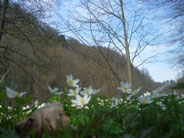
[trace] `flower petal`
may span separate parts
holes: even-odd
[[[72,80],[74,81],[74,85],[75,84],[79,82],[79,79]]]
[[[63,92],[56,92],[55,95],[59,95],[63,94]]]
[[[94,94],[95,94],[99,93],[101,89],[95,89],[93,90]]]
[[[76,100],[79,101],[80,101],[81,97],[80,95],[76,95]]]
[[[118,90],[123,90],[123,88],[121,87],[117,87]]]
[[[90,102],[91,97],[90,95],[86,101],[86,104],[88,104],[89,100]]]
[[[74,96],[74,94],[70,93],[69,92],[68,96]]]
[[[88,99],[88,95],[86,94],[84,94],[84,100],[86,101]]]
[[[77,104],[77,101],[76,100],[72,100],[70,101],[74,104]]]
[[[56,86],[53,90],[53,92],[59,91],[58,90],[58,88]]]
[[[10,87],[6,87],[6,92],[8,93],[6,93],[8,98],[15,98],[17,94],[15,90],[14,92],[14,90],[9,88]]]
[[[72,80],[73,78],[74,77],[70,74],[71,75],[66,75],[67,80]]]
[[[28,93],[26,92],[20,92],[20,95],[19,93],[18,97],[22,97],[24,95]]]
[[[52,89],[49,85],[48,87],[48,90],[52,93],[53,90]]]

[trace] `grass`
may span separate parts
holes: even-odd
[[[58,101],[64,103],[65,113],[71,117],[69,123],[72,128],[60,128],[56,131],[51,134],[46,132],[41,137],[79,137],[79,138],[91,136],[96,136],[102,138],[114,137],[133,138],[137,137],[144,138],[167,137],[175,137],[177,138],[184,137],[184,97],[178,95],[174,93],[166,95],[157,90],[148,95],[141,96],[149,99],[141,101],[139,96],[134,95],[130,97],[131,94],[126,92],[122,92],[122,98],[110,98],[105,96],[99,95],[93,95],[91,99],[88,104],[84,105],[83,107],[75,105],[70,101],[67,95],[70,91],[66,88],[65,94],[61,95],[56,95],[52,93],[45,99],[44,99],[39,103],[28,106],[27,107],[27,103],[32,99],[30,95],[22,97],[16,97],[13,99],[8,99],[5,91],[3,91],[3,87],[1,83],[0,94],[0,137],[21,137],[14,131],[14,126],[21,120],[27,117],[35,110],[40,107],[48,100],[51,102]],[[13,103],[13,107],[10,107],[7,103],[7,99]],[[154,92],[156,95],[155,97]]]

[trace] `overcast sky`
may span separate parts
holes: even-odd
[[[168,30],[172,29],[173,26],[172,26],[168,24],[162,22],[164,21],[155,20],[151,20],[151,17],[158,16],[156,15],[164,14],[164,10],[157,11],[153,11],[154,14],[149,15],[150,19],[149,23],[150,22],[153,25],[157,27],[158,32],[163,34],[157,41],[157,45],[153,46],[148,46],[133,63],[136,67],[138,65],[147,58],[151,56],[157,55],[157,56],[149,60],[149,63],[145,63],[139,66],[138,68],[140,69],[145,68],[149,71],[150,75],[154,80],[158,82],[162,82],[166,80],[175,80],[179,72],[178,69],[173,67],[171,63],[172,58],[175,56],[168,52],[172,50],[176,46],[169,46],[168,44],[161,42],[161,41],[169,36],[166,32],[168,32]],[[84,15],[86,14],[84,10],[80,9],[81,8],[76,6],[78,6],[78,0],[68,0],[64,1],[60,1],[62,2],[57,7],[53,9],[53,16],[50,20],[50,22],[54,22],[53,21],[61,23],[61,19],[57,19],[59,18],[54,14],[58,13],[63,17],[69,18],[68,13],[69,12],[75,14],[73,8],[77,8],[77,11],[81,13],[80,14]],[[133,53],[135,49],[135,47],[130,47],[130,51]],[[66,35],[71,35],[71,37],[75,37],[70,33]],[[143,6],[145,6],[140,4],[138,7]],[[61,30],[63,31],[63,29],[61,26]],[[65,35],[65,32],[63,32],[63,35]],[[134,44],[137,41],[133,41]]]

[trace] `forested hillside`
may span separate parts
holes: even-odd
[[[119,53],[112,49],[105,47],[97,47],[84,45],[72,38],[64,37],[65,34],[61,34],[56,30],[52,28],[48,25],[40,21],[38,17],[31,13],[22,9],[18,4],[9,4],[7,10],[6,18],[4,26],[2,38],[0,42],[0,75],[1,77],[6,73],[9,68],[11,68],[10,72],[9,72],[5,81],[5,86],[8,86],[18,91],[26,91],[32,94],[34,98],[42,98],[49,94],[47,89],[48,85],[54,87],[58,87],[62,92],[66,84],[66,74],[72,74],[76,78],[80,79],[79,85],[85,87],[91,86],[95,88],[101,88],[100,94],[112,97],[119,94],[116,88],[119,85],[120,81],[127,81],[127,75],[125,57],[120,55]],[[152,80],[147,72],[141,71],[134,67],[133,68],[133,79],[134,87],[143,86],[144,91],[150,91],[160,85]]]
[[[166,30],[170,31],[173,28],[165,22],[163,27],[161,18],[156,22],[154,16],[162,17],[168,12],[164,10],[176,11],[177,15],[183,19],[181,12],[183,8],[179,8],[181,4],[181,0],[173,1],[163,0],[159,1],[149,1],[98,0],[77,0],[73,1],[51,0],[1,0],[0,3],[0,138],[38,137],[43,138],[107,138],[111,137],[136,138],[184,138],[184,96],[183,92],[184,86],[183,56],[182,52],[184,47],[183,39],[182,20],[175,20],[176,15],[171,17],[175,26],[174,31],[167,33]],[[165,64],[167,56],[169,61],[174,65],[179,65],[181,71],[176,80],[173,78],[177,72],[167,69]],[[180,51],[174,60],[166,53],[171,50],[169,46],[172,42],[181,43],[172,52]],[[169,37],[170,33],[174,38]],[[164,5],[163,9],[159,10]]]

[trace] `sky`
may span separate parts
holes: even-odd
[[[158,40],[157,40],[155,45],[148,45],[144,50],[135,60],[133,64],[135,66],[139,65],[145,59],[151,57],[149,56],[159,55],[149,60],[148,59],[148,63],[145,63],[137,67],[141,70],[142,68],[146,68],[149,72],[149,73],[153,80],[157,82],[162,82],[168,80],[174,80],[177,78],[178,74],[180,71],[176,68],[172,66],[171,62],[172,58],[177,55],[170,54],[170,50],[171,52],[175,46],[171,46],[167,43],[163,43],[162,40],[167,38],[168,37],[169,37],[168,31],[173,28],[173,26],[164,22],[163,20],[159,21],[158,19],[153,21],[152,18],[156,18],[154,17],[158,15],[164,14],[164,10],[157,11],[159,10],[153,11],[147,16],[148,20],[143,22],[144,24],[149,23],[148,27],[153,27],[153,29],[155,25],[158,34],[162,34]],[[74,17],[78,18],[80,16],[77,16],[76,11],[80,14],[85,17],[86,17],[90,16],[84,10],[79,7],[78,8],[79,3],[78,0],[68,0],[64,1],[61,1],[53,10],[53,14],[52,18],[48,21],[46,22],[55,22],[55,26],[57,23],[57,27],[59,26],[64,26],[64,24],[62,24],[61,18],[58,18],[58,15],[62,16],[62,18],[66,18],[67,19],[71,18],[70,14],[73,14],[73,18]],[[71,32],[69,33],[63,28],[61,27],[60,30],[62,30],[63,34],[66,35],[66,34],[70,36],[75,38],[75,37]],[[138,8],[144,7],[144,5],[135,3],[135,1],[134,0],[130,0],[132,5],[132,2]],[[134,54],[136,47],[130,47],[130,52]],[[127,19],[131,22],[130,14],[128,11],[125,15],[125,17],[127,13]],[[136,45],[138,41],[134,40],[132,45]],[[129,10],[130,10],[131,13],[131,7]],[[116,22],[114,22],[115,24],[116,26]],[[76,23],[76,25],[80,25],[78,24]]]
[[[149,72],[150,76],[156,81],[158,82],[162,82],[168,80],[175,80],[177,77],[179,72],[177,68],[174,67],[172,63],[171,63],[169,59],[172,57],[168,56],[171,54],[169,53],[164,53],[165,52],[167,52],[167,46],[163,46],[162,48],[159,48],[156,50],[162,51],[159,49],[162,49],[164,54],[157,57],[156,58],[156,59],[152,61],[154,62],[142,64],[139,68],[139,69],[146,68]],[[153,49],[149,48],[150,49],[146,49],[141,55],[141,58],[144,59],[150,56],[149,55],[149,54],[153,55],[157,53],[158,52]],[[140,63],[139,58],[137,58],[134,64],[135,66]]]

